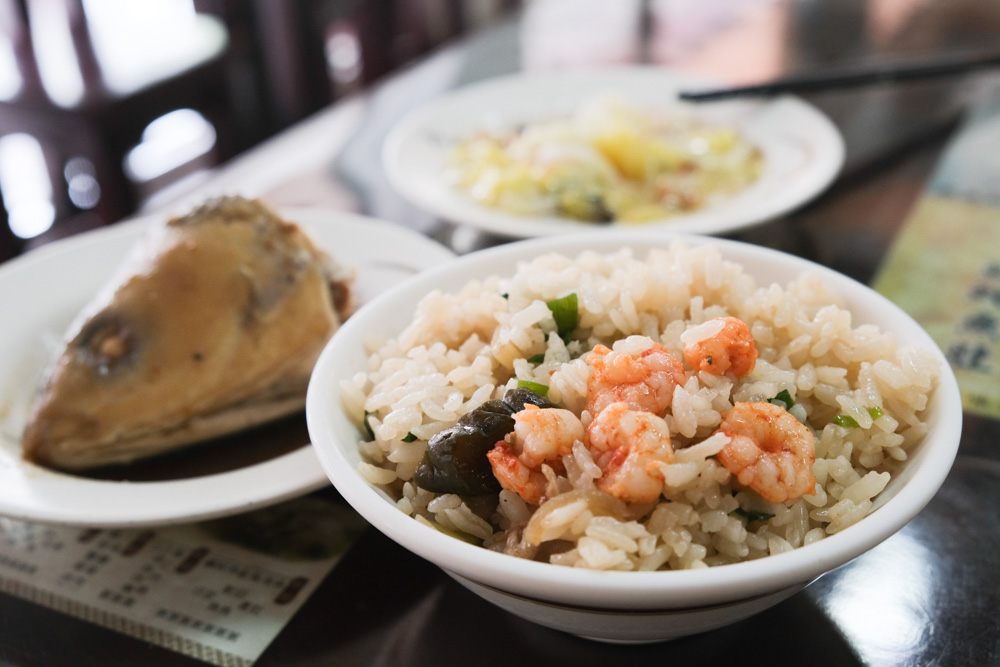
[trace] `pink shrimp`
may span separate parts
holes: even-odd
[[[729,372],[739,378],[753,372],[758,354],[754,340],[746,323],[734,317],[712,319],[690,328],[681,335],[684,359],[693,369],[719,375]]]
[[[513,434],[508,439],[497,442],[494,448],[487,453],[494,475],[503,488],[514,491],[529,503],[540,504],[545,496],[548,481],[542,470],[542,465],[548,463],[556,472],[563,469],[561,457],[571,452],[575,442],[584,440],[585,435],[584,428],[578,417],[570,411],[557,408],[543,408],[527,403],[522,410],[514,414],[515,425]]]
[[[739,481],[772,502],[783,502],[814,492],[816,481],[812,469],[815,458],[815,439],[811,430],[782,407],[765,402],[739,402],[724,414],[719,431],[732,438],[716,457]]]
[[[514,491],[528,503],[540,505],[546,493],[547,485],[547,479],[540,469],[527,466],[518,457],[511,445],[506,440],[500,440],[487,454],[494,475],[503,488]]]
[[[587,430],[587,444],[596,464],[602,469],[602,476],[595,481],[596,488],[627,502],[652,502],[659,498],[663,490],[664,478],[659,465],[670,463],[674,458],[668,426],[663,419],[649,412],[632,410],[626,402],[614,402],[604,408],[591,423]]]
[[[632,409],[661,414],[669,407],[675,387],[685,381],[684,369],[680,360],[658,343],[654,343],[650,348],[635,356],[619,351],[613,351],[603,345],[597,345],[589,356],[587,361],[594,367],[587,386],[587,409],[594,417],[613,402],[625,401]]]

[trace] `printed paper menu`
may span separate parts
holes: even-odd
[[[0,517],[0,590],[28,600],[210,663],[230,667],[247,667],[254,662],[336,564],[367,524],[347,506],[311,496],[242,515],[196,524],[158,528],[98,529],[43,525]]]

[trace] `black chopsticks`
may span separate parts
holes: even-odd
[[[925,62],[888,65],[875,65],[864,67],[826,71],[785,77],[759,84],[699,91],[682,91],[678,93],[679,99],[693,102],[718,100],[738,97],[771,96],[779,94],[829,90],[880,83],[931,78],[965,73],[973,70],[1000,65],[1000,51],[959,55]]]

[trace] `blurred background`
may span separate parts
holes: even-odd
[[[0,261],[48,241],[124,218],[195,187],[215,167],[341,98],[363,90],[436,48],[521,11],[522,69],[643,61],[665,63],[724,77],[735,83],[767,79],[788,71],[913,55],[938,43],[954,46],[995,46],[1000,35],[1000,6],[992,0],[593,0],[0,0]],[[938,88],[926,88],[928,116],[949,109]],[[855,95],[844,112],[858,116],[886,104],[859,105]],[[852,143],[857,146],[876,145],[885,138],[875,136]]]
[[[193,187],[213,167],[262,141],[335,100],[365,86],[438,45],[501,17],[518,3],[511,0],[49,0],[0,0],[0,257],[0,261],[56,238],[119,220],[175,190]]]

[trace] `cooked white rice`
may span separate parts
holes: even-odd
[[[813,543],[862,519],[926,430],[922,417],[938,375],[938,360],[926,350],[898,346],[893,336],[870,325],[854,326],[839,297],[813,275],[801,275],[787,285],[759,285],[740,265],[725,260],[713,246],[690,247],[677,241],[668,249],[653,249],[641,258],[626,249],[606,254],[587,251],[573,258],[550,253],[522,265],[513,277],[491,277],[450,294],[434,292],[420,302],[413,322],[396,338],[372,344],[367,371],[342,384],[343,401],[360,426],[366,415],[375,439],[359,444],[366,461],[359,468],[365,479],[391,493],[402,511],[486,548],[566,566],[622,570],[701,568],[758,558]],[[635,353],[658,342],[682,359],[681,339],[692,326],[720,316],[734,316],[748,323],[760,355],[753,373],[742,379],[697,372],[685,365],[686,381],[675,390],[670,408],[663,416],[670,430],[675,459],[662,467],[665,484],[659,502],[627,505],[594,489],[601,472],[582,441],[562,460],[566,471],[557,476],[550,468],[546,499],[538,509],[507,489],[486,499],[430,493],[411,482],[432,436],[487,400],[498,399],[522,380],[547,385],[549,401],[582,415],[591,368],[585,354],[598,344]],[[715,434],[723,413],[736,402],[766,400],[785,390],[796,402],[791,412],[816,433],[815,492],[783,503],[770,502],[741,484],[715,457],[729,437]],[[552,333],[557,326],[545,302],[573,292],[579,298],[579,325],[568,344]],[[838,426],[837,415],[851,416],[858,427]],[[542,353],[543,363],[526,361]]]

